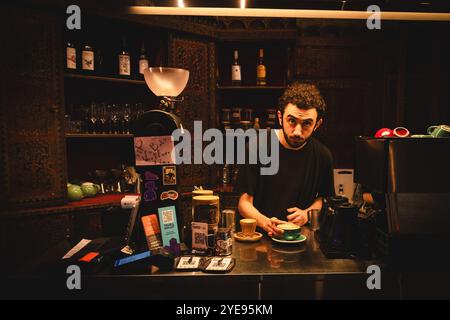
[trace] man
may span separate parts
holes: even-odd
[[[311,209],[322,209],[322,198],[334,195],[332,156],[328,148],[312,137],[313,133],[322,125],[325,111],[325,103],[318,89],[313,84],[295,83],[287,88],[279,100],[277,115],[281,129],[276,130],[279,146],[279,171],[273,175],[260,175],[259,164],[253,165],[245,164],[240,171],[238,187],[241,194],[239,201],[238,208],[242,216],[255,219],[259,228],[265,230],[269,236],[281,235],[283,231],[276,226],[280,223],[288,221],[301,226],[308,221],[307,211]]]

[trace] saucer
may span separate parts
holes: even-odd
[[[297,239],[293,240],[288,240],[280,239],[273,237],[271,239],[276,242],[278,243],[287,244],[296,244],[304,242],[307,239],[306,236],[302,235],[300,235]]]
[[[239,241],[246,242],[254,242],[259,241],[262,237],[264,235],[260,234],[262,233],[256,232],[251,236],[244,236],[242,232],[238,232],[234,234],[234,238]]]

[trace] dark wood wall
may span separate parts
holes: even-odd
[[[448,91],[450,87],[449,44],[446,40],[450,35],[450,24],[444,23],[383,22],[381,30],[368,31],[363,22],[336,22],[298,22],[299,33],[295,53],[295,77],[299,80],[308,80],[317,84],[325,97],[328,109],[324,125],[318,133],[318,137],[331,149],[335,159],[335,166],[352,168],[354,159],[354,137],[359,135],[372,136],[379,128],[388,127],[405,126],[414,134],[424,134],[430,125],[450,122],[450,103]]]

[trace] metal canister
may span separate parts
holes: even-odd
[[[220,220],[218,230],[216,237],[215,254],[219,256],[224,256],[232,254],[232,245],[233,241],[231,229],[231,225],[229,219],[227,219],[227,214],[225,210],[221,212]]]

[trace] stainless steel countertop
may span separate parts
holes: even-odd
[[[307,240],[302,243],[288,246],[274,242],[266,235],[257,242],[251,243],[234,240],[233,245],[233,251],[231,256],[237,260],[234,269],[225,275],[238,276],[303,275],[311,275],[366,274],[367,266],[376,263],[376,261],[370,260],[342,259],[329,259],[325,257],[320,248],[318,242],[314,236],[314,232],[307,227],[302,227],[302,234],[306,236]],[[152,275],[167,276],[198,276],[211,275],[216,276],[216,274],[210,274],[197,271],[195,272],[175,272],[163,273],[157,272]]]

